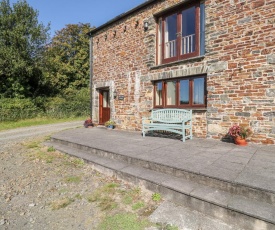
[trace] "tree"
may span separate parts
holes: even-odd
[[[19,1],[11,6],[9,0],[1,0],[0,3],[0,86],[0,94],[11,97],[22,97],[35,96],[43,85],[41,62],[40,59],[41,59],[44,47],[49,37],[48,31],[49,29],[49,25],[45,27],[44,25],[38,22],[38,11],[35,10],[27,4],[26,0]]]
[[[51,87],[55,92],[55,94],[65,94],[71,91],[78,90],[84,87],[88,87],[89,83],[89,39],[87,35],[88,32],[91,31],[91,27],[89,23],[81,23],[77,24],[69,24],[64,28],[57,32],[53,38],[51,44],[48,46],[46,54],[47,63],[46,70],[46,76],[47,80],[52,87]]]

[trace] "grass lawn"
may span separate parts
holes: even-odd
[[[37,118],[30,119],[15,121],[10,121],[0,122],[0,131],[17,128],[24,127],[32,126],[37,125],[41,125],[59,123],[73,121],[83,121],[88,118],[84,117],[68,118],[60,119],[44,117],[39,117]]]

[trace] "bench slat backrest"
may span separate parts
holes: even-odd
[[[159,109],[157,110],[153,110],[151,114],[151,118],[155,121],[167,123],[176,123],[190,121],[192,118],[192,110],[178,109]]]

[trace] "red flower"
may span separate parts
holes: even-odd
[[[240,136],[241,129],[239,125],[236,124],[234,125],[230,128],[228,134],[229,132],[229,135],[233,137],[237,137]]]
[[[252,135],[253,132],[252,131],[249,127],[245,127],[236,124],[231,127],[230,128],[228,134],[234,138],[237,137],[243,137],[241,138],[245,139],[249,136]]]

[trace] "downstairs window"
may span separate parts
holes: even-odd
[[[194,76],[192,77],[187,77],[175,79],[170,79],[158,81],[154,82],[154,108],[170,108],[168,107],[175,108],[206,108],[206,76]]]

